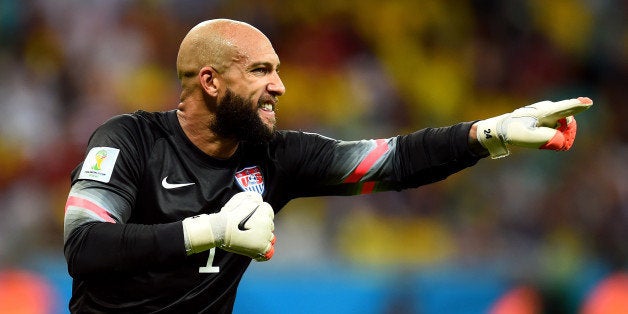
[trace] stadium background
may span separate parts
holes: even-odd
[[[442,182],[411,191],[346,198],[335,197],[295,200],[276,217],[277,253],[270,263],[254,263],[243,279],[235,313],[483,313],[511,306],[551,313],[575,313],[590,305],[592,313],[606,313],[599,289],[604,282],[627,301],[625,268],[628,261],[628,124],[624,122],[627,113],[628,55],[628,2],[624,0],[482,1],[266,0],[246,1],[0,0],[0,313],[65,313],[71,288],[62,253],[62,218],[71,169],[81,160],[88,137],[98,125],[113,115],[136,110],[168,110],[177,106],[179,89],[174,66],[179,42],[190,27],[205,19],[220,17],[240,19],[257,26],[270,37],[282,61],[281,75],[288,91],[278,104],[279,127],[311,131],[342,139],[387,137],[429,126],[439,126],[498,115],[537,100],[590,96],[596,104],[578,118],[580,132],[574,148],[568,153],[517,150],[505,160],[485,161]]]

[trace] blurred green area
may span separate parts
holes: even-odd
[[[177,107],[179,88],[174,67],[178,45],[188,29],[204,19],[226,17],[250,22],[269,36],[282,61],[281,76],[287,89],[278,106],[279,127],[315,132],[341,139],[382,138],[426,128],[491,117],[536,101],[588,96],[596,102],[592,108],[577,117],[580,135],[571,151],[564,153],[518,150],[505,160],[483,160],[476,166],[439,183],[413,190],[347,198],[336,197],[295,200],[277,218],[277,253],[271,265],[320,265],[333,261],[359,269],[430,271],[446,265],[466,266],[493,265],[499,276],[514,283],[529,283],[559,301],[573,295],[563,308],[578,307],[582,296],[570,292],[585,289],[581,280],[593,264],[610,272],[624,269],[628,261],[628,169],[628,126],[623,119],[628,112],[628,2],[619,0],[489,1],[428,0],[424,1],[312,1],[246,0],[181,1],[151,0],[142,1],[0,0],[0,246],[0,269],[18,268],[49,255],[61,257],[63,208],[69,187],[69,172],[82,160],[87,139],[94,129],[112,115],[138,110],[169,110]]]

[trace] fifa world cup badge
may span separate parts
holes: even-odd
[[[84,161],[79,175],[79,179],[88,179],[107,183],[110,179],[119,153],[119,149],[108,147],[93,147],[88,153]]]

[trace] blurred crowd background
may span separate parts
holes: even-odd
[[[174,66],[180,41],[192,26],[206,19],[224,17],[246,21],[262,30],[272,41],[282,61],[281,76],[287,89],[277,108],[279,127],[320,133],[339,139],[385,138],[427,127],[444,126],[498,115],[533,102],[587,96],[595,101],[593,108],[577,117],[579,132],[574,148],[566,153],[515,149],[507,159],[486,160],[441,182],[413,190],[347,198],[335,197],[294,200],[276,217],[277,253],[270,263],[253,263],[243,281],[235,312],[282,313],[627,313],[628,219],[628,105],[628,0],[473,0],[376,1],[184,0],[0,0],[0,313],[65,313],[71,289],[62,252],[63,215],[71,171],[83,158],[87,141],[95,128],[113,115],[142,109],[152,111],[176,109],[179,87]],[[623,303],[608,298],[615,293]]]

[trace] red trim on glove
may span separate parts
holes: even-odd
[[[586,97],[578,97],[577,99],[583,104],[592,104],[593,102],[590,98]]]
[[[573,144],[575,140],[577,129],[577,123],[574,117],[567,117],[571,120],[568,124],[567,118],[563,118],[558,121],[559,126],[556,130],[554,137],[538,149],[559,150],[569,150]]]
[[[273,256],[275,252],[275,248],[274,245],[276,241],[276,237],[273,233],[273,238],[271,241],[271,247],[268,252],[267,251],[265,255],[264,253],[264,257],[266,260],[270,260]]]

